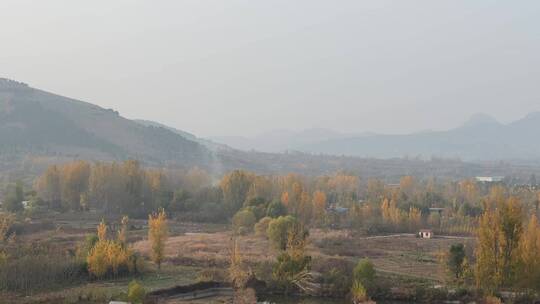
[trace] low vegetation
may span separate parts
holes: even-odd
[[[173,170],[145,168],[135,161],[120,163],[93,163],[78,161],[60,166],[52,166],[30,187],[15,183],[6,188],[5,197],[10,199],[0,216],[0,291],[17,295],[27,295],[57,288],[67,288],[107,282],[124,286],[122,290],[107,298],[128,299],[135,303],[154,287],[147,286],[144,277],[155,275],[171,276],[167,268],[196,270],[191,281],[229,281],[235,288],[235,298],[249,301],[259,290],[251,288],[264,281],[264,292],[345,298],[355,303],[381,299],[405,299],[428,302],[457,299],[497,299],[508,292],[533,299],[540,294],[540,253],[539,194],[535,187],[483,184],[470,180],[457,181],[419,180],[411,176],[402,177],[399,184],[390,185],[374,179],[365,180],[345,172],[324,176],[305,176],[293,174],[282,176],[265,176],[237,170],[225,175],[216,183],[203,169]],[[417,238],[419,229],[430,229],[436,236],[432,239]]]

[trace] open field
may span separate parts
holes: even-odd
[[[462,242],[471,250],[473,244],[471,239],[463,238],[446,238],[420,239],[410,235],[366,237],[349,230],[333,230],[311,229],[308,253],[313,256],[314,264],[324,265],[326,261],[339,259],[354,264],[361,258],[368,257],[374,262],[380,275],[395,280],[421,282],[434,285],[443,278],[437,258],[439,252],[447,249],[451,244]],[[177,222],[169,221],[170,235],[166,244],[166,259],[160,272],[147,260],[147,272],[137,278],[148,291],[193,283],[213,272],[220,273],[220,278],[225,279],[231,245],[232,234],[227,225]],[[24,297],[4,295],[12,303],[101,303],[106,299],[117,296],[126,290],[131,278],[93,282],[74,283],[71,287],[54,290],[41,291]],[[82,220],[63,216],[51,218],[47,223],[34,222],[30,224],[40,229],[28,229],[16,237],[18,242],[31,243],[39,240],[66,249],[73,249],[87,234],[95,232],[95,228],[100,221],[98,216],[90,216]],[[255,268],[261,265],[268,265],[275,260],[277,253],[265,238],[252,234],[236,238],[242,254],[242,258]],[[150,250],[147,235],[147,228],[144,220],[130,220],[129,240],[134,250],[148,258]],[[222,298],[213,299],[214,303],[226,303],[230,299]],[[210,303],[199,300],[192,303]]]
[[[378,271],[433,280],[442,280],[442,275],[438,261],[438,252],[447,251],[452,244],[459,243],[463,243],[472,250],[474,242],[469,238],[439,238],[427,239],[417,238],[412,235],[400,235],[385,237],[355,237],[352,233],[345,231],[335,231],[325,232],[321,230],[312,230],[311,237],[313,243],[313,247],[324,256],[341,257],[355,261],[360,258],[368,257],[376,266]]]

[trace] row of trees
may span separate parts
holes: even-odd
[[[536,214],[528,212],[519,198],[505,194],[498,190],[493,193],[489,199],[485,201],[484,213],[480,216],[476,230],[476,243],[474,248],[467,248],[462,244],[453,244],[444,255],[444,262],[450,284],[468,288],[475,285],[477,289],[488,295],[496,295],[501,291],[517,291],[516,295],[528,296],[540,292],[540,225]]]
[[[130,160],[122,163],[97,163],[91,164],[85,161],[77,161],[58,166],[50,166],[44,174],[37,179],[34,186],[38,196],[51,208],[65,211],[69,210],[76,211],[92,209],[98,209],[109,213],[126,214],[141,216],[158,208],[175,208],[170,204],[179,203],[184,194],[174,192],[178,189],[188,189],[192,192],[196,192],[205,187],[209,187],[211,182],[210,176],[204,171],[196,168],[188,171],[170,171],[142,168],[137,161]]]
[[[276,217],[287,214],[294,215],[306,226],[346,226],[360,228],[369,232],[414,231],[422,227],[430,227],[441,233],[472,234],[480,216],[485,210],[485,201],[490,200],[498,191],[518,197],[527,211],[538,213],[539,206],[538,193],[527,188],[481,185],[472,180],[465,180],[457,182],[441,181],[434,179],[418,180],[410,176],[403,176],[398,184],[387,184],[375,179],[364,180],[344,172],[326,176],[305,176],[294,174],[280,176],[260,175],[240,170],[232,171],[213,183],[211,177],[204,171],[196,168],[187,171],[144,168],[136,161],[127,161],[123,163],[89,163],[81,160],[60,166],[52,166],[34,183],[39,202],[57,210],[77,210],[98,209],[106,212],[141,217],[161,207],[174,216],[197,221],[226,221],[239,211],[244,211],[244,218],[255,218],[255,223],[265,216]],[[12,188],[13,197],[19,198],[16,188]],[[439,212],[429,211],[434,207],[441,208]]]

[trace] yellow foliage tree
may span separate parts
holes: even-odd
[[[313,193],[313,216],[315,220],[317,223],[321,223],[323,221],[325,213],[327,201],[327,198],[325,193],[319,190],[318,190]]]
[[[108,259],[108,245],[109,247],[108,241],[98,241],[90,251],[87,258],[88,269],[89,273],[99,278],[107,274],[109,268]]]
[[[281,195],[281,201],[283,205],[287,208],[289,208],[289,193],[285,191]]]
[[[97,233],[99,241],[104,241],[106,240],[107,230],[107,226],[105,223],[104,219],[102,219],[102,220],[98,226],[97,229]]]
[[[151,258],[158,266],[159,270],[164,257],[165,247],[165,243],[168,236],[168,229],[166,216],[165,212],[162,208],[159,212],[149,215],[149,230],[148,235],[152,250],[151,254]]]
[[[119,274],[120,267],[124,267],[131,272],[136,270],[134,263],[133,254],[128,247],[124,237],[124,243],[120,242],[121,233],[119,233],[119,240],[115,241],[106,239],[107,227],[103,219],[97,228],[98,240],[89,251],[86,259],[89,273],[98,279],[108,274],[112,274],[115,276]],[[124,217],[122,222],[127,226],[127,217]]]
[[[496,195],[495,205],[487,209],[480,218],[477,233],[476,262],[476,279],[477,287],[482,289],[492,294],[498,291],[502,287],[508,287],[513,283],[518,263],[518,247],[522,233],[522,208],[518,199],[514,198],[510,198],[506,200],[502,196]]]
[[[412,207],[409,210],[408,219],[411,232],[416,230],[421,227],[422,221],[422,217],[421,212],[418,208]]]
[[[536,216],[532,215],[526,229],[525,229],[523,237],[519,247],[520,268],[519,283],[520,287],[526,290],[530,290],[540,292],[540,226]]]

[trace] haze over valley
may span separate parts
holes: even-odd
[[[265,1],[239,0],[113,0],[74,1],[70,0],[0,0],[0,304],[443,304],[540,304],[540,1],[327,0]]]

